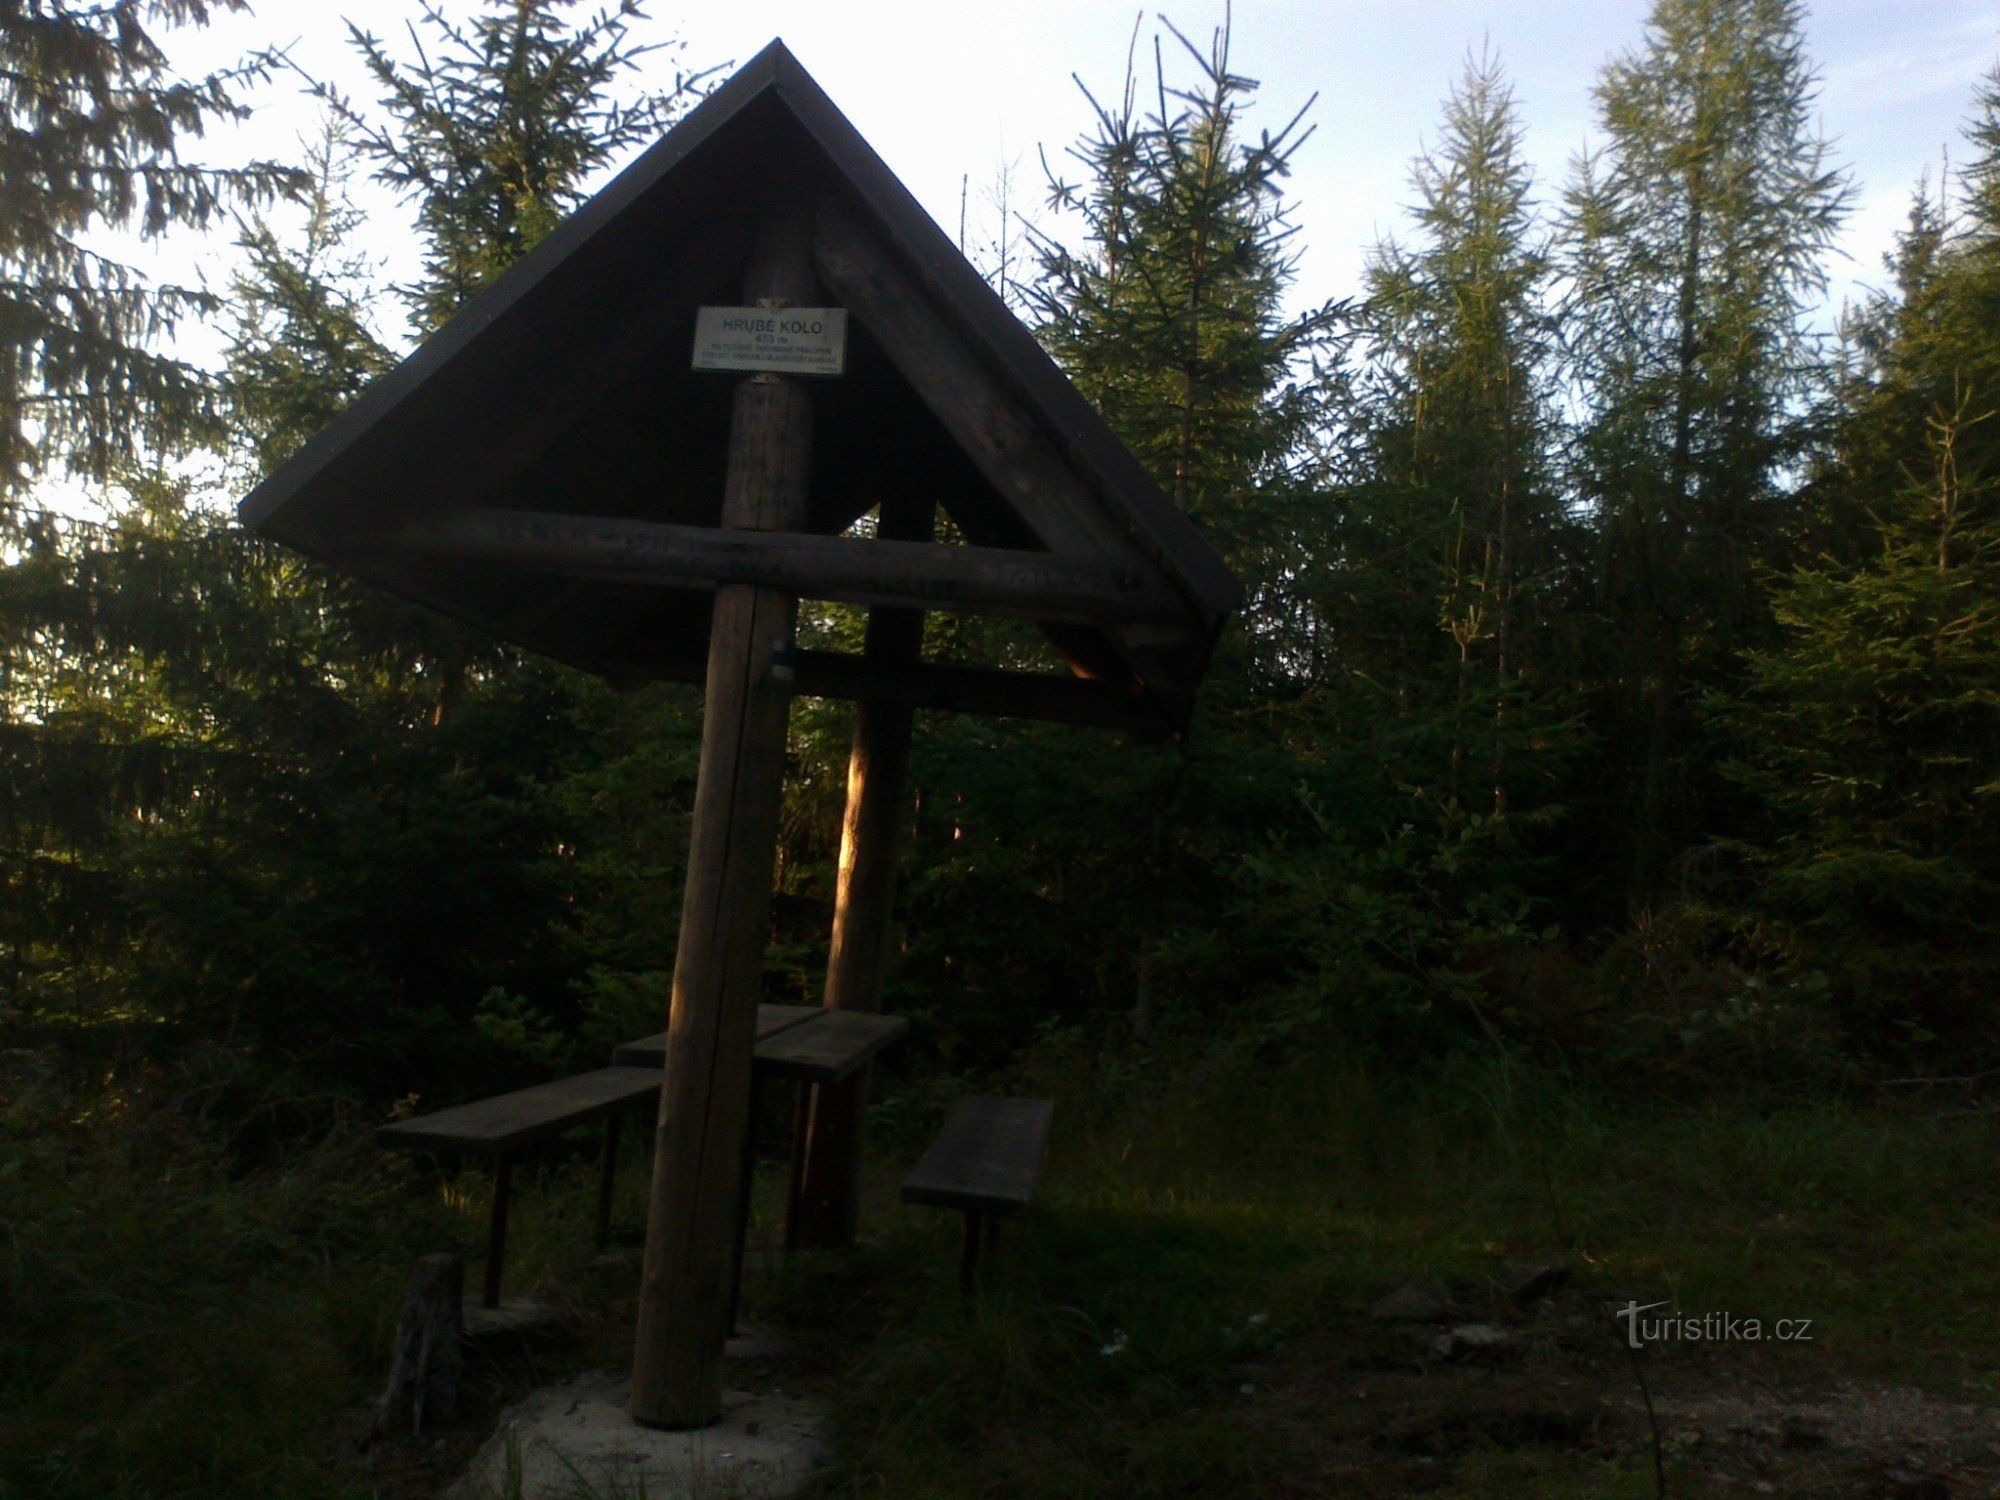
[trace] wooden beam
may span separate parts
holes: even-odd
[[[814,261],[823,283],[880,344],[906,380],[1043,545],[1060,554],[1136,563],[1160,577],[1137,540],[1114,521],[1056,446],[1027,413],[1025,404],[978,356],[927,289],[861,219],[831,196],[816,215]],[[1221,622],[1189,595],[1175,618],[1180,630],[1159,641],[1113,627],[1106,632],[1126,662],[1165,698],[1189,700],[1201,670],[1185,661],[1187,640],[1212,634]]]
[[[702,742],[666,1048],[631,1387],[631,1415],[648,1426],[707,1426],[721,1414],[723,1353],[740,1265],[740,1223],[746,1202],[754,1037],[769,919],[790,702],[796,599],[780,589],[732,583],[717,588],[710,635]],[[807,518],[812,409],[802,383],[760,374],[736,385],[722,524],[771,531],[799,528]],[[794,174],[775,172],[745,282],[745,300],[798,305],[813,301],[809,252],[811,197]]]
[[[805,696],[861,702],[899,702],[926,709],[1028,719],[1126,731],[1144,739],[1171,734],[1175,724],[1136,684],[985,667],[923,663],[892,671],[855,654],[803,648],[794,654],[795,692]],[[706,658],[693,653],[599,661],[592,668],[620,686],[635,687],[654,680],[700,685],[706,681]]]
[[[888,953],[915,705],[905,700],[863,701],[856,709],[836,881],[836,898],[823,1003],[830,1010],[879,1012]],[[792,1210],[787,1223],[787,1248],[841,1248],[853,1244],[858,1221],[859,1171],[868,1082],[865,1070],[837,1084],[821,1084],[802,1095],[800,1129],[793,1164]],[[924,619],[921,611],[872,609],[865,634],[864,663],[887,674],[906,672],[920,664]],[[934,507],[928,504],[884,504],[881,535],[923,545],[934,531]]]
[[[405,529],[401,544],[413,549],[566,573],[679,588],[710,588],[729,582],[781,588],[801,597],[908,608],[930,608],[1063,623],[1185,622],[1185,607],[1142,566],[1080,561],[1030,551],[792,533],[761,533],[542,512],[476,509],[449,513]]]
[[[1095,502],[1086,485],[1039,432],[1019,402],[1002,389],[939,307],[933,294],[908,274],[876,234],[839,201],[830,198],[816,219],[814,262],[827,288],[870,331],[907,382],[1045,546],[1059,553],[1144,562],[1137,547]]]
[[[919,708],[1029,719],[1127,731],[1146,737],[1168,734],[1173,727],[1167,715],[1133,684],[972,666],[920,664],[894,671],[849,654],[809,649],[796,655],[797,692],[811,696],[871,702],[905,702]]]

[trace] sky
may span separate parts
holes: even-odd
[[[1590,90],[1605,60],[1640,41],[1649,0],[1236,0],[1231,66],[1261,85],[1248,123],[1276,128],[1305,104],[1314,133],[1295,156],[1290,187],[1303,255],[1292,300],[1301,307],[1357,291],[1369,245],[1399,230],[1413,153],[1435,133],[1442,98],[1470,52],[1490,45],[1515,89],[1543,202],[1553,204],[1572,157],[1596,136]],[[1002,167],[1013,166],[1016,205],[1039,210],[1044,180],[1037,149],[1056,161],[1091,123],[1078,78],[1102,99],[1118,94],[1136,21],[1143,16],[1141,68],[1147,71],[1156,12],[1102,0],[1020,0],[975,5],[959,0],[745,0],[678,10],[669,0],[647,0],[646,40],[684,39],[686,66],[740,63],[780,36],[939,223],[956,233],[963,194],[977,238]],[[1831,306],[1884,279],[1880,263],[1906,213],[1913,185],[1955,145],[1977,80],[2000,56],[2000,0],[1816,0],[1807,7],[1807,45],[1820,75],[1821,128],[1856,181],[1856,196],[1833,275]],[[366,98],[369,89],[344,41],[344,17],[397,44],[414,0],[256,0],[256,13],[170,38],[170,54],[189,71],[256,47],[282,45],[307,70]],[[208,149],[296,153],[296,140],[313,129],[314,106],[283,78],[257,91],[251,130]],[[1203,44],[1226,16],[1221,0],[1197,0],[1166,11],[1180,30]],[[198,263],[212,280],[226,276],[226,251],[202,252]],[[375,241],[395,269],[402,236],[386,228]],[[373,204],[377,224],[397,223],[392,203]],[[473,0],[441,0],[448,14],[469,13]]]

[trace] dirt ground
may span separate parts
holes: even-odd
[[[1564,1289],[1524,1307],[1459,1305],[1423,1321],[1376,1318],[1279,1342],[1235,1369],[1242,1423],[1283,1459],[1271,1500],[1490,1494],[1588,1496],[1613,1490],[1607,1474],[1621,1475],[1614,1493],[1651,1495],[1656,1454],[1673,1500],[1764,1495],[1852,1500],[2000,1500],[2000,1406],[1948,1399],[1910,1387],[1829,1375],[1817,1354],[1741,1345],[1653,1345],[1635,1360],[1604,1306],[1579,1292]],[[328,1436],[341,1472],[386,1500],[429,1500],[460,1473],[500,1410],[538,1386],[624,1359],[620,1339],[572,1331],[470,1352],[461,1418],[436,1434],[375,1436],[369,1411],[347,1412]],[[731,1364],[730,1383],[751,1389],[809,1383],[826,1372],[779,1356]]]
[[[1652,1493],[1655,1452],[1672,1496],[1762,1495],[1929,1500],[2000,1496],[2000,1407],[1950,1400],[1906,1386],[1827,1377],[1798,1349],[1779,1356],[1749,1344],[1651,1345],[1635,1358],[1621,1339],[1623,1325],[1583,1294],[1565,1291],[1525,1311],[1484,1314],[1504,1337],[1483,1348],[1449,1336],[1468,1319],[1380,1324],[1294,1342],[1245,1367],[1245,1417],[1297,1456],[1290,1496],[1417,1495],[1465,1487],[1464,1462],[1473,1452],[1585,1456],[1643,1476],[1642,1493]],[[1578,1494],[1573,1481],[1549,1493]]]

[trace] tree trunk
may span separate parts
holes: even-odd
[[[1701,263],[1704,239],[1704,183],[1698,169],[1689,183],[1690,208],[1679,291],[1674,430],[1665,497],[1659,515],[1646,518],[1657,541],[1650,558],[1645,590],[1652,603],[1651,664],[1646,747],[1630,895],[1635,906],[1649,906],[1657,895],[1668,857],[1669,788],[1672,772],[1684,607],[1685,534],[1690,497],[1695,387],[1700,351],[1698,318]]]

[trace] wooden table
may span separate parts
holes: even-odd
[[[753,1077],[775,1077],[803,1083],[833,1083],[846,1078],[871,1061],[876,1054],[908,1032],[907,1018],[810,1006],[763,1004],[758,1007],[756,1042],[753,1051]],[[613,1066],[659,1069],[664,1065],[666,1031],[620,1045],[613,1054]]]
[[[825,1007],[759,1004],[754,1048],[749,1119],[752,1132],[759,1117],[764,1079],[790,1080],[798,1085],[791,1181],[787,1206],[787,1247],[791,1245],[800,1194],[799,1170],[803,1162],[803,1137],[808,1118],[806,1086],[839,1083],[870,1063],[878,1052],[903,1036],[910,1029],[907,1018]],[[664,1031],[620,1045],[613,1054],[614,1067],[663,1069],[667,1036]],[[755,1162],[753,1143],[746,1143],[736,1246],[738,1290]],[[727,1326],[735,1327],[735,1288]]]

